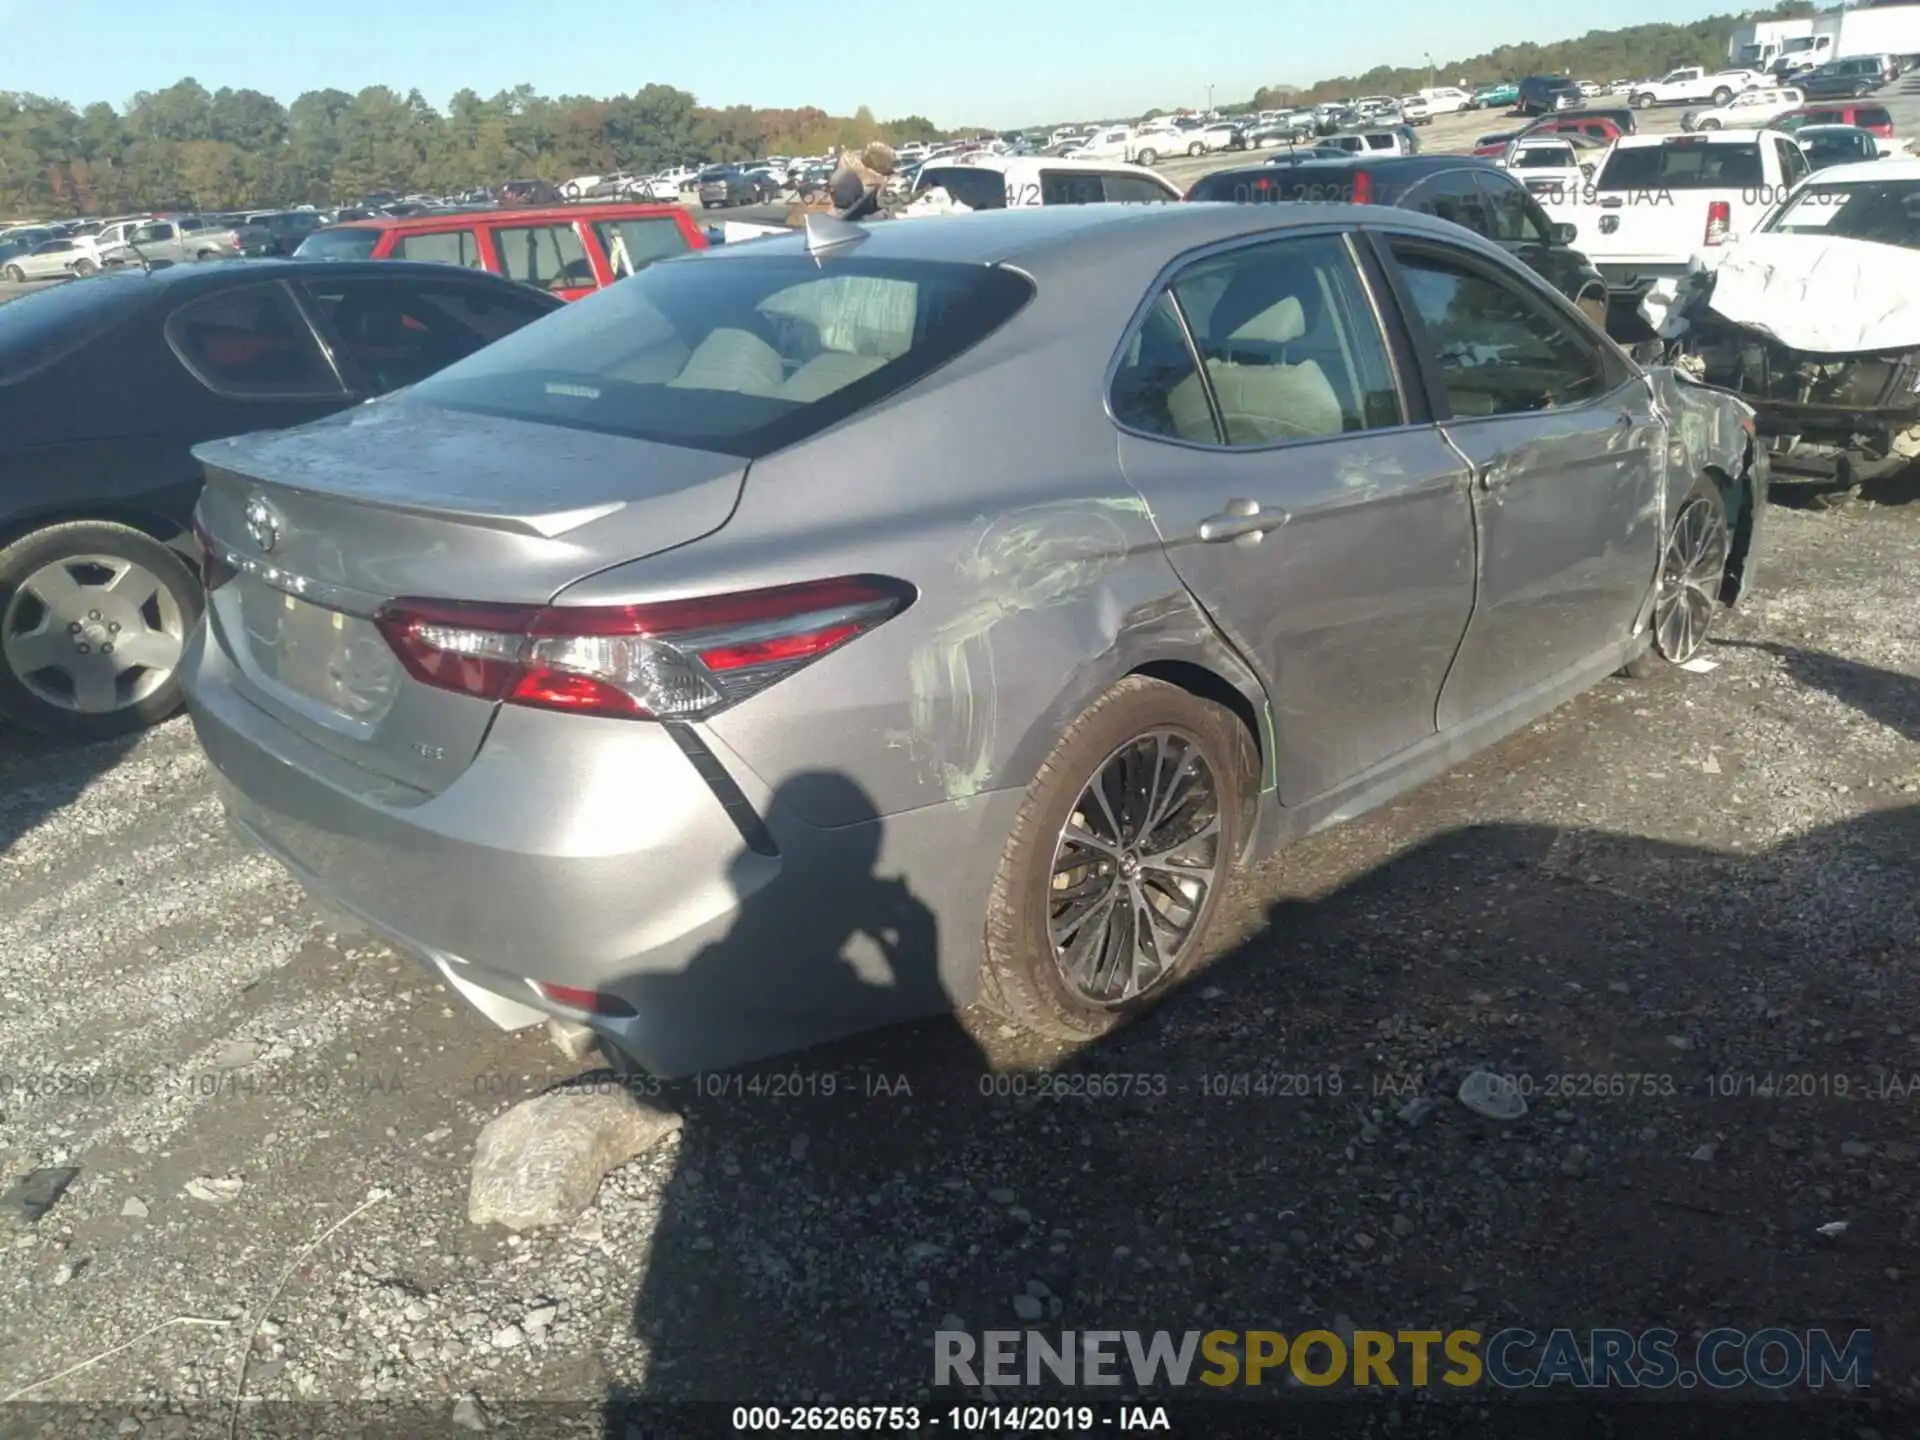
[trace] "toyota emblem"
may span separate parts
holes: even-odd
[[[280,517],[274,508],[264,497],[256,495],[248,501],[244,515],[245,524],[255,544],[262,553],[271,553],[280,539]]]

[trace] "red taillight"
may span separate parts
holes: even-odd
[[[200,549],[200,572],[204,590],[210,593],[236,576],[237,572],[226,560],[223,549],[196,515],[191,526]]]
[[[1363,170],[1356,174],[1352,188],[1352,204],[1365,204],[1370,203],[1372,191],[1371,179],[1369,173]]]
[[[514,606],[401,598],[384,607],[375,621],[409,673],[424,684],[488,700],[555,710],[646,719],[692,719],[714,713],[772,684],[896,615],[912,601],[910,588],[880,577],[850,577],[733,594],[631,606]]]
[[[1713,201],[1709,203],[1703,242],[1705,246],[1716,246],[1725,243],[1729,237],[1731,222],[1730,201]]]
[[[586,1013],[623,1018],[634,1016],[636,1012],[631,1005],[615,996],[579,988],[533,980],[532,985],[536,992],[555,1003]]]

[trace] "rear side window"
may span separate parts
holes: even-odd
[[[1473,173],[1461,171],[1439,175],[1418,189],[1409,199],[1409,207],[1461,226],[1483,236],[1490,235],[1492,230],[1484,200]]]
[[[392,258],[434,263],[440,263],[475,269],[484,268],[476,234],[471,228],[443,232],[409,234],[398,237],[392,252]]]
[[[555,302],[508,287],[489,286],[487,293],[457,282],[442,284],[373,277],[355,278],[334,282],[315,278],[304,285],[339,349],[365,386],[377,394],[412,384],[551,311]]]
[[[208,388],[223,394],[265,398],[297,397],[339,394],[341,388],[312,331],[281,284],[250,285],[207,296],[185,305],[167,320],[166,336],[189,370]]]
[[[1220,444],[1220,436],[1207,404],[1192,350],[1188,343],[1170,294],[1162,291],[1126,345],[1110,391],[1112,411],[1119,423],[1135,431],[1206,444]],[[1173,396],[1196,395],[1200,403],[1175,402]]]
[[[1759,190],[1765,181],[1758,142],[1679,142],[1615,149],[1595,182],[1602,189],[1696,190],[1705,189]]]
[[[371,259],[382,231],[372,227],[350,226],[318,229],[306,237],[296,249],[294,259]]]
[[[999,171],[982,167],[942,166],[922,168],[916,183],[916,192],[922,192],[935,188],[944,188],[952,198],[972,210],[995,210],[1007,207],[1007,187],[1004,175]]]
[[[801,252],[683,265],[657,266],[499,342],[417,386],[410,394],[421,402],[555,425],[620,434],[752,458],[793,443],[905,387],[977,343],[1012,317],[1033,293],[1029,281],[1007,270],[983,266],[845,257],[824,268]]]
[[[678,224],[670,217],[592,221],[592,229],[608,261],[612,274],[618,278],[636,273],[655,261],[687,252],[690,247]]]
[[[494,247],[505,275],[544,290],[592,287],[598,282],[581,240],[571,225],[558,224],[522,227],[503,227],[493,230]]]

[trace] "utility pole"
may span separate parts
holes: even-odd
[[[1207,87],[1207,113],[1210,117],[1213,112],[1213,102],[1214,86],[1210,83]]]
[[[1437,70],[1431,52],[1424,55],[1429,67],[1429,88],[1436,88],[1436,76]]]

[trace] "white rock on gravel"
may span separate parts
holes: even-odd
[[[654,1146],[681,1126],[681,1116],[644,1106],[625,1091],[552,1092],[523,1102],[490,1121],[477,1137],[469,1198],[469,1219],[476,1224],[500,1223],[515,1231],[566,1223],[589,1207],[605,1175]]]

